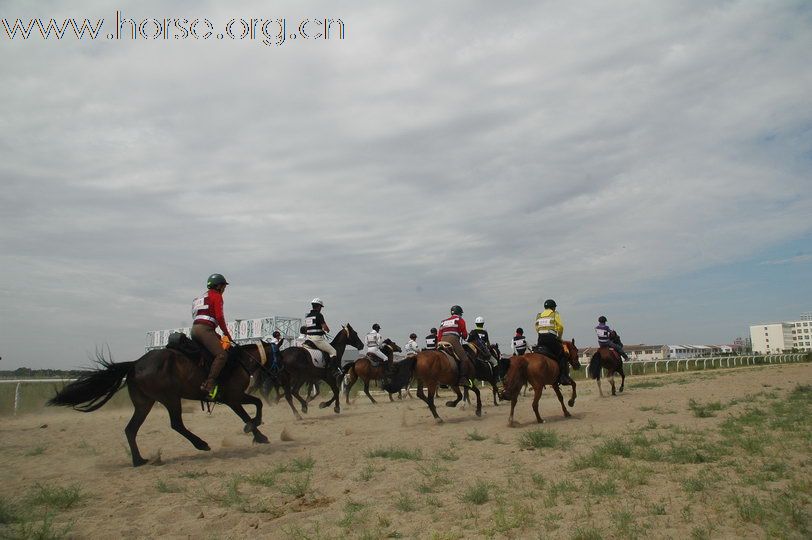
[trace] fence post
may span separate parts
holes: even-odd
[[[14,403],[14,414],[16,417],[17,411],[18,413],[20,399],[21,395],[21,383],[18,382],[16,385]]]

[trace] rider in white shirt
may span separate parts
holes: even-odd
[[[366,336],[365,342],[367,349],[367,354],[372,354],[384,362],[388,360],[386,355],[380,351],[380,348],[383,344],[384,340],[380,333],[380,325],[376,323],[372,325],[372,329]]]
[[[416,340],[418,336],[414,333],[409,336],[410,340],[406,344],[404,350],[406,357],[416,356],[420,351],[420,348]]]

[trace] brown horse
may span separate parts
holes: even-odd
[[[115,393],[126,385],[135,410],[125,429],[134,467],[147,463],[140,453],[136,441],[136,434],[157,400],[169,411],[171,427],[190,441],[198,450],[210,451],[209,445],[186,428],[182,420],[181,399],[205,401],[208,396],[199,388],[209,372],[197,360],[173,349],[165,348],[150,351],[135,361],[116,363],[104,358],[103,354],[97,352],[97,362],[100,367],[86,373],[57,392],[47,405],[70,406],[81,412],[96,411],[112,398]],[[271,355],[271,345],[263,342],[255,345],[235,345],[229,352],[229,360],[218,379],[219,388],[216,401],[226,404],[246,423],[244,431],[253,433],[254,443],[269,443],[268,438],[260,432],[262,405],[261,400],[244,393],[254,372],[264,372],[263,364]],[[256,416],[252,419],[241,405],[250,404],[256,406]]]
[[[614,378],[615,372],[621,375],[621,385],[617,392],[623,392],[625,384],[625,374],[623,368],[623,362],[619,353],[608,347],[601,347],[593,354],[588,367],[588,374],[591,378],[596,380],[599,390],[600,396],[604,397],[601,386],[601,368],[606,369],[611,387],[611,395],[616,396],[616,391]]]
[[[385,367],[382,365],[375,366],[367,355],[355,361],[353,365],[347,373],[344,391],[345,395],[345,404],[350,405],[349,394],[352,387],[358,379],[362,380],[364,384],[364,392],[369,399],[373,404],[377,403],[369,392],[369,382],[372,380],[382,380],[385,376]],[[394,352],[400,352],[403,350],[395,343],[388,338],[384,340],[380,350],[386,356],[390,364],[393,362]],[[394,401],[392,397],[392,393],[389,393],[390,402]]]
[[[544,385],[551,385],[559,400],[565,417],[571,416],[564,404],[564,399],[557,382],[560,370],[558,362],[545,355],[533,352],[528,352],[523,355],[511,357],[505,384],[501,397],[511,401],[511,409],[508,424],[509,428],[514,425],[514,411],[520,390],[525,383],[529,382],[534,390],[534,397],[532,407],[538,423],[544,422],[539,413],[539,402]],[[578,357],[578,350],[573,341],[562,342],[566,358],[572,367],[577,370],[581,367]],[[568,403],[570,407],[574,406],[577,395],[575,381],[572,380],[572,394]]]
[[[434,402],[437,386],[441,384],[445,384],[452,388],[457,396],[457,400],[445,402],[447,407],[455,407],[463,398],[458,382],[461,378],[455,361],[439,350],[425,350],[412,357],[406,358],[394,366],[394,372],[388,384],[384,384],[384,390],[390,393],[397,392],[407,384],[413,377],[417,379],[417,396],[427,404],[433,416],[438,423],[443,422],[437,412]],[[481,399],[479,389],[469,380],[475,376],[475,367],[469,358],[464,358],[461,363],[463,387],[472,390],[476,397],[476,415],[481,417]],[[427,395],[423,390],[424,382],[427,386]]]

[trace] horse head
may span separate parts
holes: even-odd
[[[581,366],[579,359],[578,349],[575,344],[575,340],[574,338],[570,341],[562,341],[562,345],[566,356],[570,364],[575,370],[579,370]]]
[[[342,328],[346,334],[347,344],[352,346],[359,350],[364,349],[364,344],[356,332],[348,322]]]
[[[401,347],[396,344],[396,343],[389,338],[386,338],[383,343],[391,348],[393,352],[402,352],[402,351]]]

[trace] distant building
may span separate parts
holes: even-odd
[[[642,344],[638,345],[624,345],[624,349],[628,356],[630,361],[664,360],[668,358],[668,346],[662,345],[647,345]],[[598,349],[594,347],[579,350],[581,361],[589,361],[593,355]]]
[[[770,323],[750,326],[750,330],[753,352],[759,354],[778,354],[791,351],[793,347],[793,325],[789,323]]]

